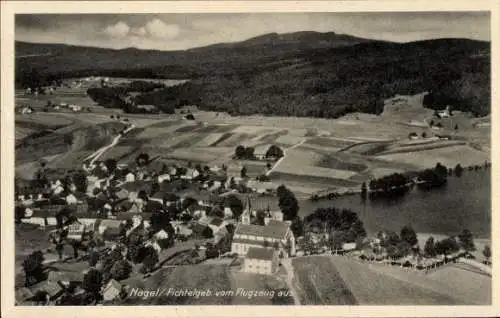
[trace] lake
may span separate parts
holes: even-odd
[[[406,224],[411,224],[415,231],[448,235],[456,235],[464,228],[468,228],[476,238],[491,238],[491,180],[490,169],[477,171],[465,171],[461,177],[449,177],[445,187],[426,192],[415,188],[405,196],[393,201],[382,200],[372,201],[366,200],[364,204],[359,195],[347,196],[331,200],[323,200],[315,202],[307,201],[300,201],[300,215],[304,217],[319,207],[349,208],[357,212],[364,224],[365,228],[369,235],[375,234],[381,230],[393,230],[399,233],[401,228]]]

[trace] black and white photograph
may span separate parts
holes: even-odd
[[[216,305],[307,306],[425,305],[430,306],[492,306],[492,159],[491,11],[465,11],[219,12],[153,13],[149,12],[79,13],[76,6],[73,13],[15,13],[12,100],[13,191],[13,211],[1,211],[13,214],[13,271],[15,306],[193,306]]]

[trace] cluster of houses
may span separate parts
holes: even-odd
[[[17,289],[15,295],[15,300],[17,305],[39,305],[50,306],[64,304],[64,296],[70,296],[73,302],[77,303],[79,299],[86,297],[86,292],[82,286],[82,282],[88,271],[80,271],[82,272],[63,270],[65,271],[50,271],[47,279],[34,285]],[[110,302],[127,293],[127,287],[114,279],[112,279],[101,288],[101,294],[104,302]]]
[[[234,214],[230,206],[223,206],[222,215],[214,216],[210,212],[214,207],[210,200],[211,195],[222,197],[239,193],[230,187],[245,181],[237,178],[228,178],[223,170],[215,167],[202,170],[193,168],[163,167],[157,172],[153,172],[151,166],[130,168],[120,164],[112,174],[104,163],[97,163],[94,167],[85,166],[87,186],[84,192],[79,192],[75,184],[61,179],[49,180],[43,188],[37,189],[33,188],[29,191],[18,195],[17,204],[24,212],[21,222],[35,224],[42,226],[54,226],[58,224],[57,214],[64,209],[70,207],[73,215],[78,218],[68,226],[68,238],[75,240],[84,240],[84,232],[98,233],[108,243],[113,244],[122,233],[123,226],[131,220],[132,225],[127,231],[126,235],[138,228],[151,229],[150,217],[156,211],[165,209],[173,205],[179,206],[180,214],[170,220],[174,233],[160,229],[144,242],[144,246],[151,246],[159,253],[167,247],[160,242],[167,240],[172,236],[188,239],[209,230],[212,244],[216,245],[219,241],[229,238],[231,243],[226,254],[243,258],[242,270],[246,272],[271,275],[276,272],[281,258],[295,255],[295,239],[290,227],[291,223],[283,220],[282,211],[271,211],[268,207],[263,225],[252,224],[257,215],[257,210],[253,208],[248,194],[244,210],[238,218],[234,218]],[[50,274],[48,279],[28,288],[18,289],[19,301],[36,298],[34,295],[43,290],[46,298],[40,301],[51,304],[59,300],[67,291],[69,285],[82,281],[84,273],[70,274],[60,272],[56,274]],[[124,287],[122,283],[112,280],[102,289],[103,300],[112,300],[123,294]],[[84,292],[77,288],[71,292],[73,298]],[[202,182],[197,182],[200,175],[211,176]],[[188,185],[187,189],[179,189],[174,186],[179,184]],[[188,223],[182,218],[189,214]],[[189,199],[191,204],[183,206]]]
[[[83,110],[82,106],[81,106],[74,104],[70,104],[63,102],[62,102],[58,104],[53,104],[52,107],[54,110],[67,109],[68,109],[74,112],[79,112]]]

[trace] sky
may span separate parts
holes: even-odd
[[[395,12],[343,13],[235,13],[173,14],[17,14],[15,20],[15,39],[21,41],[44,43],[59,43],[119,49],[129,47],[160,50],[181,50],[224,42],[237,42],[268,33],[285,33],[301,31],[333,32],[367,38],[398,42],[407,42],[428,39],[455,37],[490,41],[490,13],[479,12]]]

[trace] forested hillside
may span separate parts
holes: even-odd
[[[16,43],[17,56],[36,53],[45,55],[16,59],[16,86],[36,85],[60,77],[96,75],[181,79],[192,79],[181,87],[174,87],[147,93],[139,97],[143,103],[161,104],[164,109],[194,103],[204,110],[225,111],[234,115],[246,115],[258,113],[268,115],[309,116],[335,118],[354,111],[378,114],[383,110],[383,99],[398,94],[411,94],[427,91],[431,92],[424,101],[425,106],[436,109],[444,108],[448,104],[459,110],[470,111],[478,115],[487,115],[490,111],[490,43],[463,39],[441,39],[400,44],[368,40],[332,33],[301,32],[285,35],[270,34],[238,43],[216,45],[184,51],[146,51],[134,49],[115,50],[58,45]]]

